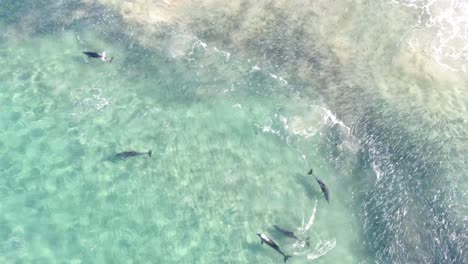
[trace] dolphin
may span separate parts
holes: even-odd
[[[87,55],[88,57],[100,59],[103,61],[109,61],[111,63],[113,59],[113,57],[110,58],[106,57],[106,55],[105,51],[101,54],[100,54],[96,52],[83,51],[83,54]]]
[[[306,174],[308,175],[312,175],[313,173],[313,169],[309,169],[311,170]]]
[[[116,158],[125,159],[131,157],[143,155],[149,155],[150,158],[152,155],[152,150],[151,150],[147,152],[144,152],[129,151],[118,153],[113,156]]]
[[[327,187],[321,180],[316,177],[315,177],[324,195],[327,202],[329,203],[329,191]]]
[[[262,233],[257,233],[261,240],[261,244],[262,246],[264,242],[274,249],[282,255],[284,256],[284,261],[286,264],[287,259],[293,256],[288,255],[285,255],[280,249],[277,243],[270,238],[266,235]]]
[[[287,237],[295,239],[302,242],[303,241],[305,241],[307,246],[310,246],[309,242],[310,238],[311,237],[308,237],[304,240],[297,237],[294,233],[295,232],[289,231],[278,226],[274,224],[273,223],[274,228],[281,233]]]

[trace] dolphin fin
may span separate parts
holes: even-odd
[[[284,257],[284,261],[286,264],[287,259],[293,256],[287,255],[285,256]]]
[[[151,149],[148,153],[149,157],[153,156],[152,155],[152,151]]]
[[[309,173],[308,171],[308,175],[314,174],[313,173],[313,169],[310,169]]]
[[[262,239],[261,241],[261,245],[263,245],[264,241]]]

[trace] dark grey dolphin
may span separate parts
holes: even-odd
[[[152,155],[152,150],[148,151],[150,152],[143,152],[129,151],[118,153],[113,156],[116,158],[125,159],[131,157],[143,155],[149,155],[150,158]]]
[[[310,169],[309,173],[308,171],[308,175],[312,175],[313,173],[313,169]]]
[[[266,235],[262,233],[257,233],[261,240],[261,244],[262,246],[264,242],[274,249],[282,255],[284,256],[284,262],[286,262],[288,258],[293,257],[289,255],[285,255],[280,249],[277,243],[270,238]]]
[[[101,54],[100,54],[96,52],[93,52],[85,51],[82,53],[88,56],[88,57],[100,59],[104,61],[109,61],[111,63],[113,59],[113,57],[110,58],[106,57],[106,53],[104,52]]]
[[[326,200],[329,204],[329,191],[327,187],[321,180],[316,177],[315,177],[317,181],[320,186],[321,189],[324,194]]]
[[[281,233],[286,236],[290,238],[292,238],[302,242],[303,241],[305,241],[307,246],[310,246],[309,242],[310,238],[311,237],[308,237],[304,240],[297,237],[294,233],[294,232],[284,229],[274,224],[273,223],[274,228]]]

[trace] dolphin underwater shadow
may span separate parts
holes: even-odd
[[[300,242],[304,242],[307,247],[310,247],[310,237],[307,237],[304,239],[297,237],[295,233],[292,231],[287,230],[278,226],[279,225],[273,224],[273,226],[276,231],[276,232],[280,233],[284,236],[290,238],[291,238]]]
[[[299,184],[303,186],[305,192],[308,198],[312,199],[315,198],[315,199],[321,195],[321,194],[317,189],[317,188],[313,186],[315,185],[308,177],[301,175],[297,175],[296,180]]]
[[[152,150],[146,152],[128,151],[120,152],[112,155],[104,159],[107,161],[114,162],[116,162],[128,159],[129,158],[138,156],[147,155],[150,157],[152,157]]]

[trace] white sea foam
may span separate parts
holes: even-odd
[[[111,99],[110,97],[103,96],[101,89],[97,88],[92,88],[88,91],[78,90],[78,94],[75,95],[75,99],[73,103],[74,109],[72,116],[77,117],[81,117],[90,113],[94,111],[103,111],[106,107],[110,105]]]
[[[302,227],[299,228],[299,231],[304,234],[312,227],[314,223],[317,206],[317,201],[316,199],[314,206],[314,207],[307,223],[308,224],[305,224],[304,220],[304,216],[303,214]]]
[[[374,163],[376,162],[372,163],[372,167],[374,172],[375,172],[377,180],[380,180],[382,177],[383,173],[382,171],[376,163]]]
[[[253,125],[261,129],[263,133],[268,133],[279,136],[281,138],[285,138],[282,136],[281,129],[279,128],[275,129],[274,126],[274,121],[270,118],[268,118],[261,124],[256,123]]]
[[[417,24],[412,27],[409,34],[405,35],[406,42],[411,49],[420,48],[430,55],[438,64],[447,69],[454,71],[461,71],[466,73],[468,70],[468,2],[463,0],[434,0],[430,1],[414,0],[392,0],[391,3],[414,9],[419,13],[419,18]]]
[[[277,75],[272,73],[269,73],[270,77],[272,77],[274,79],[281,81],[282,83],[287,85],[288,83],[285,79],[280,76]]]
[[[188,55],[192,55],[194,54],[196,49],[200,47],[206,50],[208,45],[206,43],[195,37],[194,38],[193,36],[194,40],[192,44],[191,49],[188,53]]]
[[[251,70],[252,72],[259,71],[262,69],[260,68],[256,65],[254,66],[253,66]]]
[[[323,108],[322,109],[324,110],[324,114],[323,117],[324,123],[338,124],[339,125],[347,130],[348,134],[350,134],[351,129],[347,126],[332,113],[329,109]]]
[[[220,53],[224,55],[226,59],[226,61],[229,61],[231,54],[231,53],[221,50],[217,49],[219,48],[214,47],[213,50],[216,52]]]
[[[315,249],[313,254],[309,254],[307,255],[307,259],[311,260],[320,258],[321,257],[325,255],[333,249],[336,245],[336,239],[332,239],[320,243],[316,245]]]

